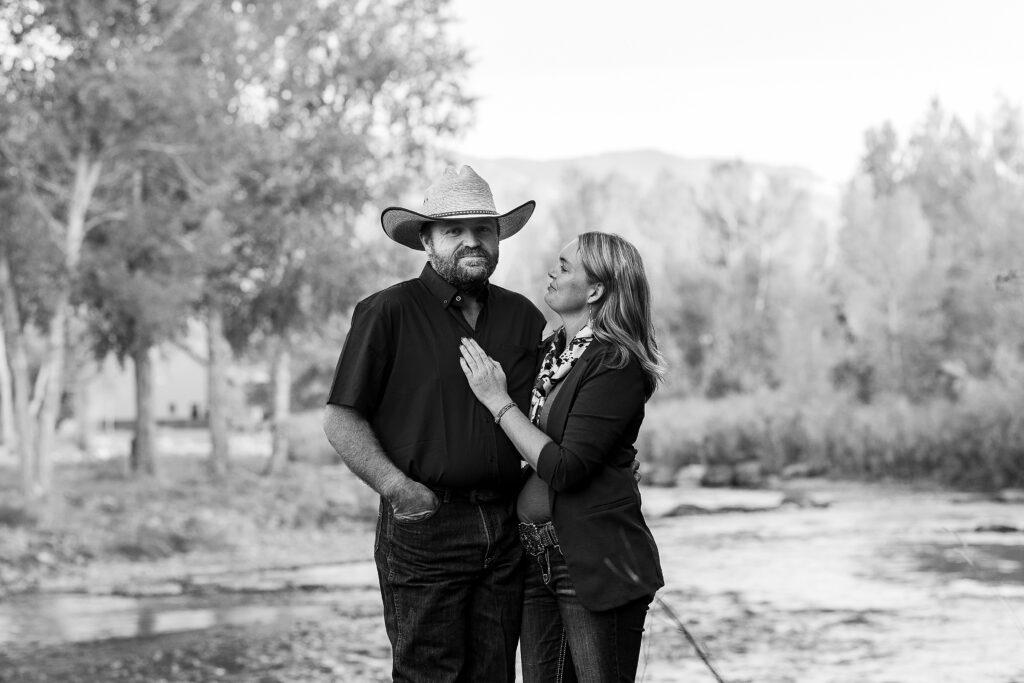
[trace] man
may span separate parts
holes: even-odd
[[[520,231],[535,210],[533,200],[499,216],[488,184],[467,165],[458,172],[450,168],[427,190],[422,213],[392,206],[381,214],[382,227],[389,238],[409,248],[425,250],[428,260],[419,277],[373,294],[357,304],[324,413],[324,431],[348,467],[381,495],[375,552],[396,681],[513,681],[522,596],[521,555],[514,504],[520,477],[520,457],[490,413],[475,398],[459,365],[461,337],[473,338],[506,370],[510,395],[522,410],[527,409],[545,317],[524,297],[488,282],[498,262],[499,242]]]

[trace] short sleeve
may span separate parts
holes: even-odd
[[[392,349],[389,319],[381,306],[372,304],[369,300],[364,300],[357,305],[354,311],[349,331],[337,364],[327,403],[354,408],[368,416],[374,412],[380,401],[392,364]]]

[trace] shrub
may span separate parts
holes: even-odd
[[[13,528],[22,527],[34,527],[38,521],[38,515],[23,505],[4,502],[0,502],[0,526]]]
[[[806,400],[779,392],[727,397],[718,401],[684,400],[666,401],[649,407],[640,442],[663,481],[670,481],[679,469],[690,464],[729,465],[751,460],[758,460],[766,474],[781,474],[794,465],[805,471],[853,478],[925,481],[971,489],[991,489],[1024,485],[1024,398],[1018,389],[989,383],[975,385],[955,402],[944,399],[916,405],[901,397],[883,396],[866,405],[837,395]]]

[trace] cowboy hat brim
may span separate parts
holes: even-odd
[[[497,215],[474,213],[467,215],[429,216],[399,207],[389,207],[381,213],[381,223],[384,231],[389,238],[412,249],[423,251],[424,247],[419,237],[420,231],[424,224],[431,222],[454,221],[483,216],[496,218],[499,226],[499,239],[503,240],[517,233],[527,222],[534,212],[536,201],[530,200],[506,213]]]

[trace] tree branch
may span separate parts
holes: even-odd
[[[193,360],[205,367],[209,364],[209,359],[205,356],[197,352],[184,343],[178,340],[174,340],[170,342],[176,348],[184,353]]]
[[[84,224],[84,232],[87,233],[92,229],[101,224],[111,221],[123,220],[127,218],[127,213],[123,210],[114,210],[93,217]]]
[[[40,368],[37,374],[35,383],[32,394],[32,398],[29,406],[30,414],[34,419],[38,419],[45,398],[51,367],[50,363],[46,362]]]
[[[170,145],[148,142],[141,142],[132,146],[135,150],[152,152],[166,155],[172,160],[180,173],[192,189],[202,192],[209,190],[210,184],[204,181],[184,160],[181,153],[181,148]]]
[[[203,3],[199,0],[194,0],[191,2],[182,2],[179,6],[179,10],[169,23],[166,30],[162,34],[161,38],[165,40],[175,32],[181,29],[184,25],[189,16],[193,14]]]
[[[6,142],[0,138],[0,153],[18,172],[22,178],[28,198],[58,239],[62,236],[65,227],[63,223],[57,219],[43,201],[36,188],[34,176],[24,168],[19,159],[10,149]]]
[[[179,340],[173,340],[170,343],[189,357],[204,367],[208,369],[209,359],[205,356],[197,352]],[[238,387],[238,382],[230,376],[225,375],[224,380],[230,387]]]

